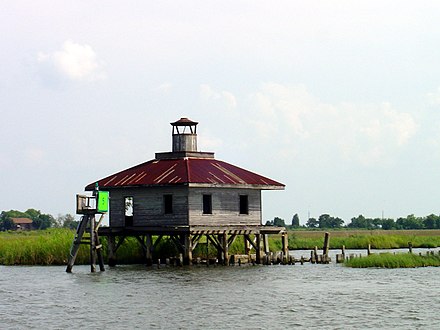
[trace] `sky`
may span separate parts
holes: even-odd
[[[201,151],[215,152],[215,157],[286,184],[285,191],[263,191],[263,222],[279,217],[289,223],[296,212],[301,223],[325,213],[342,218],[346,224],[355,216],[399,218],[412,214],[419,216],[440,213],[439,189],[440,177],[440,2],[434,1],[183,1],[35,1],[4,0],[0,13],[0,210],[34,208],[53,215],[75,213],[75,194],[84,192],[85,185],[114,173],[154,158],[154,153],[171,151],[171,123],[184,116],[198,122],[198,146]]]

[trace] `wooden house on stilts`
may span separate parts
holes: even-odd
[[[238,234],[244,237],[245,250],[249,254],[255,254],[255,263],[261,263],[264,252],[268,252],[267,234],[281,234],[283,249],[286,258],[288,253],[286,228],[262,225],[262,190],[283,190],[285,185],[271,179],[214,158],[214,153],[197,151],[197,123],[186,118],[182,118],[172,124],[172,152],[156,153],[154,159],[101,179],[86,186],[86,190],[91,191],[98,185],[100,190],[108,191],[110,196],[109,226],[99,228],[99,236],[107,236],[109,244],[109,265],[115,264],[117,249],[125,237],[135,236],[144,250],[147,264],[153,264],[153,251],[162,238],[168,237],[176,244],[183,257],[183,264],[192,265],[192,251],[203,236],[217,249],[219,262],[226,265],[230,263],[228,249]]]

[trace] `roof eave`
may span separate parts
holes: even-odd
[[[284,190],[286,186],[282,185],[270,185],[248,184],[231,184],[209,183],[189,183],[188,186],[190,187],[211,188],[233,188],[246,189],[267,190]]]

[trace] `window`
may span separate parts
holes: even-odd
[[[212,214],[212,195],[206,194],[204,194],[203,197],[203,214]]]
[[[164,214],[172,214],[173,212],[173,197],[171,194],[167,194],[163,196],[164,210]]]
[[[133,226],[133,205],[134,205],[132,196],[129,196],[124,198],[125,214],[125,226]]]
[[[240,210],[240,214],[249,214],[248,196],[249,195],[240,195],[239,206]]]

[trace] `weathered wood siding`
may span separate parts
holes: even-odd
[[[110,192],[110,226],[115,227],[121,227],[125,226],[125,197],[133,196],[133,226],[155,226],[178,225],[188,225],[188,187],[178,187],[155,187],[147,188],[115,189]],[[173,197],[173,214],[164,214],[163,196],[170,193]]]
[[[234,225],[261,225],[261,191],[253,189],[214,188],[190,188],[188,200],[189,202],[189,225],[219,226]],[[203,214],[203,194],[210,194],[212,197],[212,214]],[[240,214],[240,195],[248,195],[249,214]]]

